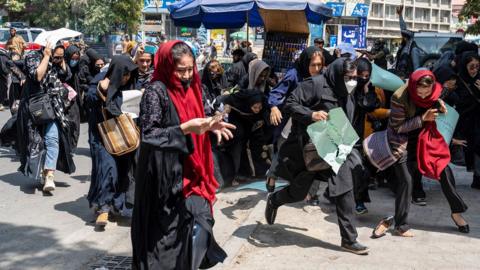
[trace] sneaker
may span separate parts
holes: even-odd
[[[341,246],[343,250],[359,255],[368,255],[369,251],[369,249],[365,246],[364,246],[357,242],[350,244],[344,243],[342,242]]]
[[[267,196],[265,214],[265,218],[268,224],[271,225],[275,223],[278,207],[275,207],[272,202],[271,200],[272,196],[275,193],[269,193]]]
[[[108,222],[109,215],[108,212],[103,212],[99,214],[96,220],[96,226],[106,226]]]
[[[368,213],[368,210],[364,204],[365,203],[357,203],[355,210],[358,215],[362,215]]]
[[[1,103],[0,105],[0,111],[4,111],[5,109],[5,108]]]
[[[54,172],[52,171],[48,171],[44,177],[45,177],[43,189],[44,192],[51,192],[55,190],[54,176]]]
[[[420,206],[425,206],[427,205],[426,200],[426,198],[413,198],[412,201],[413,204]]]

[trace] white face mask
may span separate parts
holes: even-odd
[[[357,81],[355,80],[348,80],[350,81],[346,81],[345,83],[348,93],[351,94],[356,87],[357,85]]]

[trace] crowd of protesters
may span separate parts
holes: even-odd
[[[386,70],[388,52],[381,41],[369,52],[335,50],[332,54],[324,48],[324,40],[318,39],[292,62],[292,67],[279,79],[270,66],[253,53],[248,42],[231,46],[232,65],[227,71],[214,54],[195,50],[183,41],[167,41],[159,45],[157,53],[147,52],[144,45],[125,40],[122,53],[107,61],[94,50],[71,44],[48,44],[39,51],[24,52],[25,44],[12,32],[7,50],[0,50],[0,108],[9,107],[12,115],[0,134],[2,146],[13,146],[21,160],[19,171],[38,182],[44,192],[55,194],[55,174],[57,170],[70,174],[76,170],[73,158],[79,138],[81,123],[88,122],[88,140],[92,162],[88,203],[97,216],[96,225],[105,227],[113,215],[132,217],[133,269],[194,269],[211,267],[227,256],[214,240],[212,210],[217,192],[226,187],[238,185],[253,178],[264,178],[268,193],[265,215],[267,224],[274,224],[281,205],[302,201],[316,205],[321,195],[336,206],[342,248],[356,254],[368,254],[368,248],[359,243],[353,215],[367,214],[368,190],[386,184],[395,194],[395,214],[381,220],[373,233],[374,238],[382,237],[394,225],[394,234],[403,237],[414,237],[408,223],[409,204],[426,205],[427,199],[422,184],[422,176],[438,180],[449,204],[453,223],[460,232],[469,233],[469,225],[462,215],[468,207],[456,190],[450,161],[473,172],[471,188],[480,189],[480,89],[480,58],[477,45],[463,41],[451,52],[444,55],[430,71],[411,61],[412,35],[401,23],[403,40],[392,71],[407,82],[393,93],[371,84],[372,63]],[[329,120],[329,110],[341,108],[360,139],[336,174],[325,161],[314,168],[304,159],[312,144],[306,128],[314,122]],[[138,117],[134,120],[140,131],[140,143],[137,150],[117,156],[108,151],[99,129],[102,122],[122,115],[123,90],[140,89],[143,93]],[[447,144],[435,126],[435,118],[448,112],[447,105],[461,115],[451,145]],[[289,186],[275,190],[277,179],[288,180]],[[364,140],[370,143],[376,155],[364,148]],[[319,190],[321,180],[328,184],[327,190]],[[35,114],[37,110],[51,111],[51,114]]]

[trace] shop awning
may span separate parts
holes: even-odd
[[[269,23],[269,18],[277,18],[279,17],[271,14],[277,11],[287,15],[290,12],[296,15],[300,13],[304,15],[303,21],[318,24],[332,17],[332,10],[324,4],[317,0],[232,0],[228,1],[222,0],[184,0],[171,4],[168,8],[172,18],[176,26],[184,26],[198,28],[203,24],[205,28],[211,29],[222,28],[240,28],[248,22],[248,25],[252,27],[274,25],[274,23]]]

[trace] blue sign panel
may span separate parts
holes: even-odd
[[[330,36],[330,47],[336,47],[337,45],[337,36]]]
[[[352,11],[351,17],[360,17],[364,18],[368,17],[369,7],[369,6],[365,4],[357,3]]]
[[[323,24],[317,25],[319,24],[313,24],[309,23],[310,37],[311,37],[310,44],[313,44],[313,41],[317,38],[322,38],[323,36]]]
[[[154,0],[144,0],[144,7],[157,7],[156,5],[158,2],[158,8],[167,8],[168,5],[175,2],[175,0],[162,0],[158,1]]]
[[[359,38],[359,26],[353,25],[343,25],[342,27],[341,40],[342,43],[348,43],[353,45],[353,47],[358,48]]]
[[[326,3],[327,7],[328,7],[332,9],[332,16],[335,17],[340,17],[343,15],[343,11],[345,6],[345,3],[333,2],[328,2]],[[368,9],[368,6],[367,7]]]
[[[366,38],[367,36],[367,19],[366,17],[362,17],[361,19],[360,17],[359,37],[358,48],[366,48],[367,46]]]

